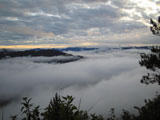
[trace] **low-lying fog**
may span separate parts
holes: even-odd
[[[140,57],[140,52],[145,52],[148,50],[137,50],[134,49],[130,50],[117,50],[106,52],[95,53],[95,51],[81,52],[68,52],[77,55],[81,55],[86,57],[78,61],[62,64],[50,63],[52,64],[42,63],[34,63],[35,58],[25,58],[27,57],[19,58],[13,58],[4,60],[0,60],[0,101],[8,100],[13,98],[13,102],[12,102],[3,108],[5,119],[11,114],[15,114],[20,112],[20,108],[21,98],[27,96],[32,98],[32,102],[36,105],[40,104],[42,108],[46,107],[52,97],[57,92],[61,95],[73,95],[75,98],[74,104],[78,105],[81,98],[82,100],[81,105],[81,109],[87,110],[93,105],[95,105],[90,112],[100,114],[107,115],[110,108],[115,108],[118,115],[122,108],[135,112],[133,108],[135,106],[144,105],[144,99],[155,97],[155,91],[160,91],[158,85],[149,85],[141,84],[140,81],[142,75],[147,73],[145,68],[140,67],[139,63]],[[39,60],[48,60],[48,58],[39,57]],[[35,59],[38,60],[38,58]]]

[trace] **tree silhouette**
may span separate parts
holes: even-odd
[[[23,102],[20,104],[22,104],[20,117],[23,119],[21,120],[104,120],[104,118],[100,115],[93,114],[89,114],[87,111],[81,110],[80,110],[72,103],[74,99],[72,96],[67,95],[66,97],[62,96],[60,96],[56,93],[52,100],[50,101],[48,106],[43,110],[40,109],[40,106],[38,106],[34,107],[34,106],[31,102],[31,98],[25,97],[24,99],[23,97]],[[19,120],[18,117],[18,115],[11,115],[10,118],[12,120]]]
[[[159,15],[158,20],[156,23],[153,19],[150,19],[151,26],[150,29],[154,35],[156,35],[160,36],[160,17]]]
[[[144,66],[149,70],[151,71],[146,75],[142,76],[141,83],[149,84],[158,83],[160,86],[160,46],[153,46],[155,47],[151,47],[151,53],[145,54],[147,53],[142,53],[141,56],[141,61],[139,62],[141,66]],[[155,35],[160,36],[160,15],[158,18],[158,21],[156,22],[151,19],[150,18],[151,28],[150,26],[151,32]]]

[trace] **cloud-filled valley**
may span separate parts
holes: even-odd
[[[85,58],[78,61],[62,64],[50,63],[52,64],[44,63],[35,63],[34,61],[39,59],[44,60],[53,59],[54,57],[49,58],[41,57],[23,57],[0,60],[0,74],[1,78],[0,83],[0,99],[5,100],[13,98],[19,99],[26,96],[32,97],[32,98],[43,106],[47,104],[48,99],[49,99],[57,92],[63,95],[71,94],[77,98],[75,104],[77,104],[79,98],[82,97],[84,101],[82,104],[82,109],[87,109],[97,101],[98,101],[97,105],[92,111],[104,114],[106,109],[113,107],[115,107],[119,109],[123,108],[127,108],[131,109],[134,105],[143,103],[144,98],[149,97],[153,97],[156,89],[158,91],[159,86],[148,86],[140,84],[140,80],[142,76],[147,71],[139,65],[140,55],[139,53],[148,51],[146,50],[129,49],[131,50],[112,50],[108,52],[104,52],[96,53],[92,51],[76,52],[72,52],[75,54],[84,56]],[[14,106],[14,102],[6,108],[11,112],[17,108]],[[93,99],[92,103],[89,101]],[[9,107],[12,106],[12,109]]]

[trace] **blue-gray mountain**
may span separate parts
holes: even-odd
[[[4,59],[18,57],[51,57],[62,56],[66,58],[64,59],[53,59],[45,61],[39,61],[41,60],[35,61],[33,62],[39,63],[43,62],[44,63],[64,63],[76,61],[83,58],[82,56],[74,56],[74,55],[59,51],[60,50],[50,49],[39,49],[23,50],[10,50],[2,49],[4,50],[0,50],[0,59]]]

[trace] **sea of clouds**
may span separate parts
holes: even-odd
[[[49,58],[45,57],[21,57],[0,60],[0,101],[3,101],[12,99],[12,101],[2,109],[8,112],[5,114],[6,118],[9,114],[14,113],[12,114],[18,113],[19,104],[22,97],[32,97],[34,103],[39,104],[44,108],[48,103],[49,101],[54,95],[57,91],[61,95],[73,95],[75,98],[74,104],[78,105],[81,98],[81,109],[87,110],[93,105],[95,105],[90,112],[94,112],[102,114],[105,116],[109,110],[109,109],[113,107],[117,109],[117,112],[124,108],[134,112],[133,106],[138,105],[144,105],[144,99],[154,97],[156,91],[159,91],[159,85],[145,85],[140,83],[141,76],[147,73],[147,70],[139,65],[140,55],[141,52],[149,52],[146,50],[139,50],[133,49],[131,50],[118,50],[98,52],[94,51],[78,52],[68,52],[77,55],[81,55],[85,58],[77,61],[61,64],[52,63],[50,64],[43,62],[38,63],[34,61],[46,61],[52,59],[59,59],[52,57]],[[64,59],[61,56],[60,59]]]

